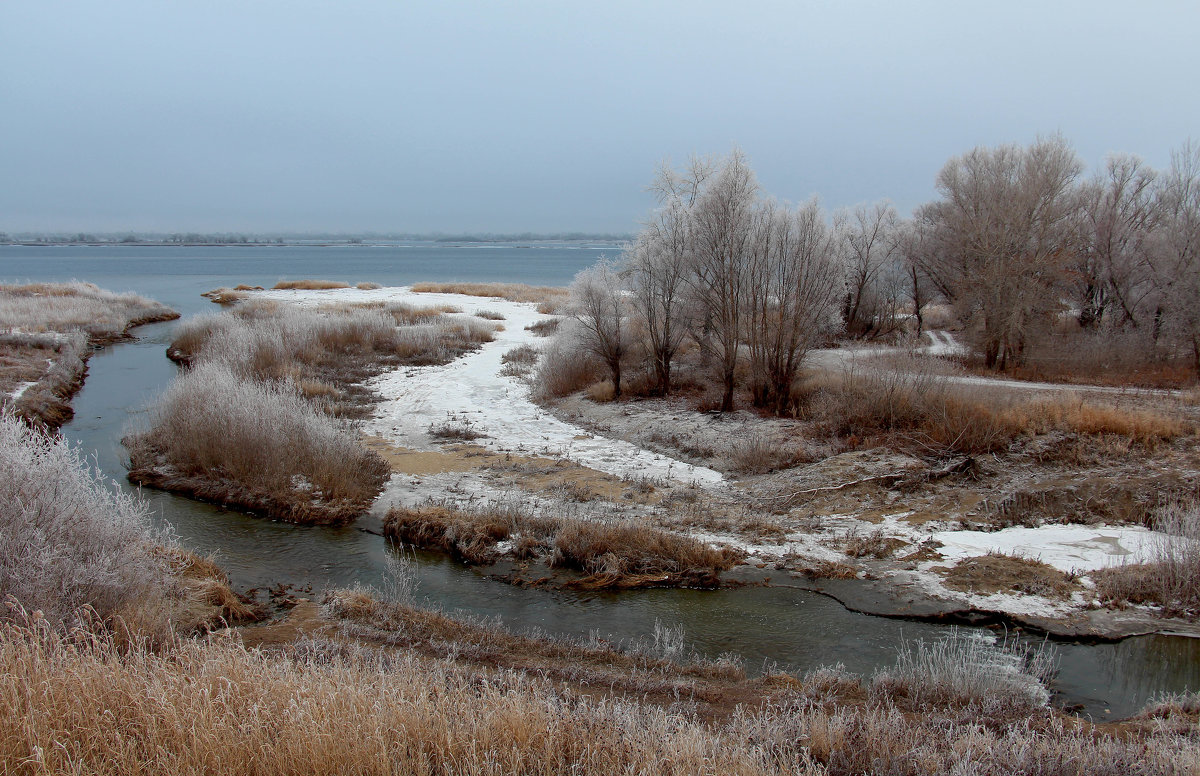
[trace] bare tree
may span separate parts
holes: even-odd
[[[595,265],[579,272],[570,286],[569,314],[578,322],[578,343],[582,350],[598,358],[609,370],[614,390],[614,398],[619,399],[621,395],[622,366],[629,350],[629,339],[625,319],[624,295],[617,269],[609,262],[603,259]]]
[[[754,234],[750,255],[745,310],[745,338],[750,355],[752,380],[751,390],[756,406],[768,407],[782,414],[790,404],[793,386],[807,352],[838,326],[837,304],[843,285],[843,274],[835,256],[832,233],[815,198],[793,211],[768,200],[760,206],[754,219]]]
[[[670,394],[672,363],[687,331],[687,276],[690,271],[693,208],[705,182],[712,175],[712,163],[694,156],[683,172],[677,172],[664,162],[650,189],[658,195],[660,207],[627,252],[626,261],[632,288],[631,300],[643,325],[659,394]]]
[[[1113,155],[1108,158],[1105,171],[1083,187],[1083,205],[1082,210],[1085,247],[1072,271],[1080,323],[1085,330],[1106,322],[1114,326],[1139,327],[1152,312],[1145,304],[1154,291],[1153,263],[1150,254],[1161,211],[1155,185],[1156,173],[1133,155]]]
[[[723,387],[721,411],[732,411],[748,277],[746,269],[753,232],[754,208],[758,193],[758,183],[743,154],[736,149],[708,181],[698,196],[693,212],[692,272],[690,276],[694,297],[702,308],[703,322],[698,338],[702,347],[709,348],[717,359]]]
[[[1164,177],[1159,194],[1162,216],[1156,250],[1152,252],[1158,297],[1154,319],[1155,339],[1162,333],[1171,334],[1190,350],[1195,370],[1200,376],[1200,146],[1190,141],[1173,153],[1171,165]]]
[[[887,329],[894,324],[894,317],[887,316],[889,312],[894,313],[895,289],[885,276],[891,269],[897,255],[896,231],[897,217],[894,207],[887,201],[866,205],[859,205],[852,210],[839,212],[834,218],[838,249],[845,267],[846,287],[842,310],[845,329],[851,336],[868,336]]]
[[[1060,286],[1064,267],[1071,263],[1078,248],[1077,224],[1078,198],[1074,183],[1082,168],[1074,152],[1060,136],[1039,140],[1028,147],[1006,146],[976,149],[950,160],[938,175],[937,187],[942,199],[918,209],[917,216],[936,244],[931,246],[932,270],[937,282],[964,319],[972,324],[987,366],[1002,368],[1021,361],[1028,337],[1060,308]]]
[[[925,266],[931,257],[930,241],[926,232],[914,221],[906,220],[898,225],[896,233],[896,242],[899,261],[904,277],[904,293],[912,310],[916,325],[915,335],[919,338],[924,330],[924,308],[936,294],[936,289],[929,277]]]

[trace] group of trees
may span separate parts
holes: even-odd
[[[1055,136],[1024,147],[979,148],[951,160],[936,178],[940,199],[917,209],[909,229],[917,233],[919,247],[909,257],[914,269],[928,278],[936,292],[953,305],[990,368],[1022,363],[1027,346],[1067,317],[1083,331],[1110,333],[1142,331],[1149,352],[1166,357],[1185,347],[1200,373],[1200,336],[1195,304],[1200,294],[1200,148],[1189,144],[1173,154],[1170,169],[1159,174],[1131,155],[1111,155],[1103,172],[1082,180],[1083,165],[1064,139]]]
[[[671,391],[673,360],[687,337],[696,343],[721,377],[723,410],[732,408],[742,360],[749,362],[749,385],[756,405],[783,409],[807,350],[838,326],[837,305],[843,288],[841,268],[834,254],[834,232],[815,200],[793,208],[763,197],[753,172],[740,151],[718,161],[695,159],[682,171],[663,166],[653,184],[660,205],[653,220],[636,236],[620,264],[602,263],[580,274],[572,287],[572,310],[580,325],[580,343],[608,367],[617,397],[621,391],[621,363],[637,347],[651,363],[657,392],[665,395]]]
[[[658,394],[672,391],[672,365],[685,342],[694,341],[722,386],[721,409],[730,410],[743,375],[755,405],[782,411],[787,405],[804,357],[811,347],[838,332],[857,338],[888,336],[910,320],[909,330],[920,335],[929,303],[946,303],[988,367],[1003,369],[1023,363],[1030,343],[1069,322],[1082,333],[1144,332],[1148,352],[1170,357],[1185,349],[1200,374],[1200,150],[1189,143],[1173,155],[1170,169],[1158,174],[1134,156],[1117,155],[1092,179],[1082,179],[1083,165],[1069,145],[1057,135],[1023,146],[980,147],[950,160],[937,176],[938,199],[916,209],[912,219],[902,219],[888,202],[861,205],[827,218],[815,199],[793,207],[764,196],[742,152],[719,159],[693,159],[682,170],[663,165],[651,186],[658,199],[658,209],[617,262],[603,262],[578,275],[571,291],[579,345],[608,367],[616,395],[620,397],[622,368],[635,353],[643,357]]]

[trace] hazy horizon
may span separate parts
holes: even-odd
[[[889,197],[903,213],[934,196],[934,177],[947,159],[980,144],[1028,143],[1040,135],[1062,133],[1092,170],[1112,151],[1135,152],[1159,169],[1200,124],[1200,104],[1190,96],[1200,57],[1191,39],[1200,11],[1193,3],[1165,2],[1134,10],[1116,2],[1007,3],[1002,8],[949,3],[707,3],[608,3],[603,5],[458,3],[416,8],[383,1],[330,5],[312,2],[170,4],[121,0],[104,4],[8,0],[0,12],[0,232],[29,232],[630,233],[654,205],[645,189],[660,161],[743,148],[767,193],[792,202],[818,195],[828,210]]]

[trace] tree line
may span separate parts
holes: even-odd
[[[903,219],[887,200],[826,214],[816,198],[793,206],[765,195],[742,151],[719,158],[694,158],[678,170],[664,163],[650,184],[658,206],[618,260],[601,262],[579,274],[571,288],[577,347],[605,365],[618,398],[622,389],[622,371],[632,361],[652,374],[654,392],[665,396],[672,391],[672,367],[685,343],[696,345],[721,385],[721,410],[732,409],[736,390],[744,385],[756,406],[784,411],[809,349],[834,337],[879,338],[902,332],[920,337],[930,305],[949,307],[968,342],[988,369],[1003,370],[1024,364],[1032,347],[1051,336],[1134,337],[1146,359],[1187,360],[1200,376],[1200,149],[1190,142],[1172,154],[1170,168],[1158,172],[1128,153],[1109,156],[1105,168],[1087,179],[1077,153],[1058,135],[1022,145],[979,147],[949,160],[936,177],[937,198]]]

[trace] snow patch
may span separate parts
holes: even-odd
[[[1126,562],[1139,563],[1152,559],[1156,546],[1170,539],[1167,535],[1140,527],[1120,527],[1069,524],[1043,526],[1038,528],[1012,527],[995,532],[963,531],[946,531],[933,534],[933,538],[944,545],[938,550],[946,559],[955,561],[984,555],[990,552],[1016,555],[1043,562],[1062,571],[1092,571]]]

